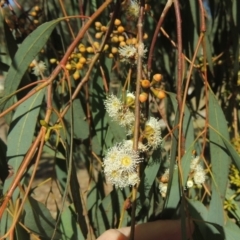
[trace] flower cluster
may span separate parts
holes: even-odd
[[[137,0],[130,0],[128,3],[126,10],[128,16],[134,18],[138,18],[140,9],[140,7]]]
[[[122,63],[123,62],[127,62],[136,63],[138,56],[141,56],[142,58],[146,58],[145,57],[147,50],[144,46],[144,45],[142,42],[139,46],[135,44],[136,45],[131,44],[127,44],[118,48],[119,55],[120,55]]]
[[[206,173],[202,166],[199,162],[200,158],[199,156],[198,156],[193,159],[192,160],[190,166],[190,177],[187,182],[187,187],[190,188],[195,184],[199,187],[205,182],[206,178]]]
[[[157,148],[161,144],[162,140],[161,135],[161,128],[160,121],[152,117],[145,124],[141,124],[140,128],[145,127],[139,131],[141,132],[139,139],[138,146],[138,151],[133,151],[133,140],[129,139],[117,144],[108,150],[103,161],[104,174],[105,174],[107,182],[108,182],[117,187],[123,188],[129,186],[133,186],[139,183],[140,180],[137,171],[137,167],[142,160],[138,154],[146,152],[150,149],[153,150]],[[134,131],[133,128],[133,124],[135,120],[134,114],[132,110],[134,108],[135,100],[135,95],[132,93],[127,93],[124,103],[116,96],[112,94],[108,96],[104,103],[106,110],[111,118],[115,121],[119,123],[119,125],[124,126],[128,130],[127,135],[132,135]]]
[[[137,173],[137,167],[138,165],[142,160],[139,156],[138,152],[133,150],[132,149],[129,144],[130,143],[122,142],[124,143],[119,143],[108,150],[104,159],[103,165],[104,169],[104,171],[107,181],[108,182],[117,187],[123,188],[129,186],[133,186],[139,182],[140,180]]]
[[[147,140],[147,144],[148,148],[156,149],[161,145],[162,141],[161,132],[161,128],[160,121],[157,119],[153,117],[149,117],[151,118],[146,122],[145,126],[144,133],[143,133],[146,140]]]
[[[33,60],[31,64],[33,66],[32,71],[33,69],[33,73],[35,76],[39,76],[43,75],[43,74],[46,70],[46,64],[42,61],[37,62],[36,60]]]
[[[133,113],[126,104],[125,104],[121,101],[114,95],[109,95],[111,96],[108,96],[104,103],[105,103],[105,106],[106,110],[111,118],[115,121],[117,121],[120,125],[129,129],[132,127],[135,120],[134,114]],[[133,96],[135,97],[132,93],[131,96]]]

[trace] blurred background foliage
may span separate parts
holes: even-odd
[[[109,93],[124,97],[127,90],[135,92],[137,70],[135,65],[122,62],[117,52],[120,42],[112,39],[114,35],[132,38],[137,37],[137,19],[130,19],[126,13],[129,1],[78,0],[26,1],[1,1],[0,30],[0,73],[1,77],[0,100],[1,116],[9,127],[7,143],[0,139],[1,215],[0,237],[14,239],[94,239],[107,229],[130,225],[132,217],[130,205],[131,188],[116,189],[106,184],[101,162],[107,149],[126,138],[125,130],[110,119],[104,107],[104,101]],[[145,116],[151,115],[161,119],[163,143],[161,148],[146,156],[143,163],[140,185],[138,189],[136,219],[138,223],[150,221],[160,218],[181,218],[184,222],[186,216],[190,216],[197,227],[193,239],[237,239],[240,233],[239,226],[240,213],[239,194],[240,141],[239,134],[240,75],[239,68],[240,3],[236,0],[199,0],[179,1],[180,7],[182,31],[182,84],[177,79],[178,62],[177,45],[177,23],[174,5],[170,7],[158,32],[151,65],[147,65],[149,51],[157,24],[166,4],[166,0],[146,0],[143,30],[144,36],[144,45],[148,51],[143,66],[143,79],[152,79],[153,74],[160,73],[163,79],[157,88],[164,91],[164,99],[159,99],[150,94],[147,102],[141,106]],[[186,189],[186,183],[189,176],[190,160],[198,155],[208,176],[204,186]],[[170,168],[167,195],[162,197],[157,187],[166,168]],[[184,105],[180,110],[176,95],[180,83],[181,93],[187,93]],[[120,19],[127,35],[117,33],[113,23],[116,18]],[[42,61],[45,65],[44,74],[34,74],[34,66]],[[185,115],[182,124],[183,136],[178,136],[179,115],[182,111]],[[204,34],[191,71],[190,66],[201,34]],[[201,15],[203,12],[207,31],[202,32]],[[183,153],[179,153],[178,141],[183,141]],[[97,26],[96,21],[109,28],[109,32]],[[53,199],[54,211],[49,207],[48,198]],[[37,191],[49,183],[47,191]],[[80,31],[81,35],[78,42],[74,41]],[[205,10],[200,12],[201,2]],[[44,194],[43,201],[37,198]],[[72,51],[68,52],[69,46],[73,46]],[[180,155],[182,160],[176,161]]]

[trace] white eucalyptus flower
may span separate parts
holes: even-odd
[[[192,180],[188,180],[186,186],[187,184],[187,188],[192,188],[194,184]]]
[[[38,61],[34,60],[32,62],[34,65],[33,69],[31,70],[33,70],[33,74],[36,76],[39,76],[45,72],[46,68],[46,64],[42,61],[36,62]]]
[[[139,16],[140,7],[137,0],[130,0],[126,10],[127,11],[127,15],[129,15],[129,16],[134,18],[138,18]]]
[[[193,176],[194,182],[196,185],[200,185],[204,183],[206,179],[206,173],[202,168],[200,171],[200,169],[197,171],[195,171]]]
[[[162,197],[165,198],[167,193],[168,185],[169,184],[165,183],[160,182],[159,185],[159,189]]]
[[[161,132],[161,128],[160,121],[157,119],[153,117],[149,117],[151,118],[146,122],[145,126],[144,135],[147,140],[147,144],[149,148],[156,149],[161,145],[162,141]]]
[[[104,173],[105,173],[107,181],[111,183],[111,184],[121,188],[128,186],[132,186],[136,184],[139,180],[134,174],[138,171],[136,170],[138,165],[142,160],[139,156],[138,152],[131,149],[129,147],[122,143],[121,143],[114,146],[108,150],[104,159],[103,160]]]

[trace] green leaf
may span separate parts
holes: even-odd
[[[160,147],[153,152],[153,153],[146,167],[145,168],[143,175],[141,178],[141,180],[138,191],[138,195],[139,195],[137,200],[139,204],[136,215],[137,216],[141,217],[141,220],[144,221],[149,220],[144,218],[150,215],[148,212],[150,207],[150,206],[152,195],[151,197],[150,191],[151,191],[155,181],[159,170],[161,165],[161,160],[162,160],[161,156],[161,152]],[[141,216],[139,216],[140,211],[141,212]],[[142,211],[144,208],[144,212]]]
[[[14,113],[12,124],[11,122],[8,138],[8,145],[7,154],[8,164],[13,167],[15,175],[16,174],[20,165],[31,145],[33,140],[35,129],[37,119],[41,107],[44,94],[44,90],[41,90],[21,104],[16,110],[15,115]],[[4,186],[4,193],[6,193],[11,183],[14,178],[14,176],[5,181]],[[18,194],[16,192],[15,196]],[[14,191],[17,192],[19,191]]]
[[[14,93],[17,89],[20,83],[23,76],[28,68],[29,65],[35,57],[40,51],[44,46],[53,30],[61,19],[57,19],[43,24],[34,31],[25,39],[16,53],[13,60],[5,80],[6,84],[5,85],[5,97],[0,100],[0,112],[12,105],[13,101],[13,97],[10,94]],[[3,102],[8,101],[5,103]]]
[[[226,120],[222,110],[217,101],[213,93],[209,90],[209,125],[211,126],[209,129],[210,153],[213,178],[212,188],[212,195],[210,204],[209,209],[210,212],[208,221],[219,224],[221,226],[223,226],[224,222],[223,210],[222,205],[223,207],[223,201],[225,197],[226,190],[228,179],[228,172],[230,161],[229,156],[225,147],[226,146],[219,135],[220,131],[224,138],[229,139],[228,128]],[[211,127],[212,127],[217,131],[213,131]]]
[[[194,219],[195,223],[198,227],[201,233],[203,238],[200,238],[205,240],[209,239],[222,240],[224,239],[220,236],[222,235],[223,237],[223,229],[217,225],[215,223],[215,225],[207,221],[209,215],[209,211],[207,209],[200,201],[196,201],[191,199],[187,199],[189,206],[188,208],[190,213],[190,216]],[[215,238],[216,235],[219,238]]]
[[[183,123],[182,132],[185,142],[183,142],[186,152],[182,158],[181,162],[183,177],[183,184],[185,184],[187,180],[190,168],[190,162],[192,158],[192,151],[194,148],[194,130],[192,121],[192,117],[189,110],[187,106],[185,106]],[[178,175],[177,171],[174,170],[173,179],[169,181],[168,186],[168,190],[169,194],[166,200],[165,207],[167,208],[171,208],[175,209],[180,199],[179,182]],[[171,155],[170,170],[170,180],[171,178],[171,174],[175,166],[176,161],[176,157],[177,147],[178,142],[183,140],[179,140],[178,137],[179,132],[177,128],[173,133],[174,135],[172,141]],[[174,126],[177,126],[179,123],[178,104],[176,98],[176,94],[168,93],[169,98],[173,106],[176,115],[175,120]]]
[[[60,229],[62,233],[62,240],[80,239],[84,239],[84,237],[82,233],[79,229],[76,219],[77,218],[76,214],[73,210],[71,206],[70,206],[64,210],[61,215],[61,218]]]
[[[240,229],[237,225],[237,224],[233,222],[229,219],[228,219],[224,227],[225,237],[226,240],[235,240],[239,238],[240,234]]]
[[[82,139],[80,140],[86,139],[89,135],[89,126],[87,121],[86,116],[84,112],[80,101],[78,100],[80,99],[75,99],[72,104],[73,112],[73,129],[74,135],[73,137],[77,139]],[[69,133],[70,131],[70,111],[68,111],[64,118],[65,119],[67,119],[67,127]]]
[[[17,52],[18,48],[16,41],[13,36],[12,33],[12,31],[10,31],[9,27],[6,22],[7,21],[3,21],[5,37],[5,39],[7,46],[8,52],[9,54],[11,59],[13,60],[14,58],[15,53]]]
[[[55,227],[56,222],[51,215],[49,211],[45,206],[45,205],[37,201],[33,198],[29,197],[24,207],[25,212],[24,222],[25,226],[31,230],[32,231],[43,237],[48,237],[46,238],[56,239],[56,240],[61,238],[61,235],[59,229],[56,229],[55,235],[54,233]],[[54,234],[54,237],[52,238],[53,234]]]

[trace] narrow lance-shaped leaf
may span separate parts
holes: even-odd
[[[209,90],[209,125],[213,127],[217,131],[214,131],[210,126],[209,130],[210,152],[213,178],[212,181],[212,196],[209,208],[209,217],[208,221],[219,224],[220,226],[223,225],[224,218],[223,214],[223,210],[221,211],[226,190],[228,178],[228,172],[230,161],[229,157],[226,150],[225,145],[219,134],[220,132],[224,138],[229,139],[228,128],[226,120],[224,115],[213,93]]]
[[[57,19],[43,24],[30,34],[23,42],[16,53],[14,57],[5,80],[6,84],[5,85],[5,97],[0,100],[0,112],[8,107],[12,104],[13,98],[8,99],[10,94],[17,90],[18,87],[24,74],[28,68],[29,65],[35,57],[43,47],[49,38],[50,35],[54,29],[61,19]],[[3,104],[7,99],[7,103]]]
[[[12,166],[15,174],[16,174],[19,167],[31,144],[32,143],[35,129],[37,118],[38,117],[44,94],[44,90],[41,90],[27,100],[18,107],[14,115],[13,120],[10,126],[10,129],[8,137],[8,145],[7,154],[8,164]],[[11,182],[14,177],[11,177],[5,181],[4,188],[4,194],[8,189]]]

